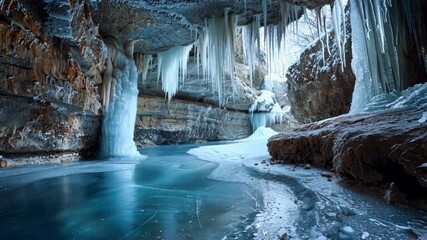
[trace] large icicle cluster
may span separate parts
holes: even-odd
[[[191,44],[187,46],[178,46],[171,48],[166,51],[158,53],[158,82],[161,76],[162,82],[162,88],[165,93],[168,100],[170,101],[175,94],[177,93],[180,79],[183,81],[185,80],[187,72],[187,65],[190,52],[194,44]]]
[[[298,25],[298,20],[303,14],[308,18],[307,11],[304,7],[285,3],[280,3],[280,11],[281,21],[276,25],[267,25],[267,0],[263,0],[262,4],[263,10],[263,18],[264,26],[260,32],[261,24],[260,25],[261,15],[254,15],[252,23],[243,27],[242,34],[243,32],[243,50],[245,62],[249,66],[250,80],[252,80],[255,67],[261,55],[261,50],[265,51],[267,67],[269,74],[275,73],[284,75],[288,64],[285,57],[286,53],[286,39],[289,28],[295,32],[299,32]],[[345,65],[345,50],[346,38],[344,4],[343,0],[336,0],[334,4],[315,9],[317,16],[317,22],[318,36],[321,41],[323,34],[328,34],[326,19],[327,16],[331,16],[336,36],[337,45],[339,46],[339,54],[341,61],[342,69]],[[322,41],[323,53],[326,47],[329,52],[329,38],[327,37],[326,46]],[[264,35],[263,40],[260,36],[263,31]]]
[[[421,29],[420,10],[416,8],[420,6],[420,2],[416,0],[410,4],[406,1],[388,0],[390,1],[378,0],[369,1],[351,0],[352,7],[351,12],[353,51],[352,67],[356,77],[356,84],[350,113],[357,113],[363,111],[364,108],[374,96],[395,91],[400,92],[408,87],[408,80],[404,73],[404,65],[403,56],[407,43],[409,34],[412,34],[420,54],[420,58],[424,58],[424,63],[426,54],[422,52],[423,37],[424,33],[419,34],[417,29]]]
[[[237,15],[229,15],[229,9],[227,8],[224,13],[224,17],[213,17],[206,21],[206,25],[201,34],[200,35],[197,47],[197,62],[202,64],[204,78],[210,80],[212,84],[212,89],[218,93],[219,105],[224,105],[225,97],[223,93],[224,83],[224,79],[230,79],[233,83],[233,89],[234,87],[234,74],[235,56],[234,45],[235,31],[237,23]]]

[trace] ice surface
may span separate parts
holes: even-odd
[[[149,157],[145,160],[121,159],[109,161],[92,161],[60,165],[47,165],[0,169],[0,239],[18,238],[27,239],[36,237],[43,239],[91,239],[96,238],[113,239],[278,239],[285,233],[292,239],[337,239],[340,232],[348,227],[354,230],[354,239],[359,239],[369,233],[369,239],[424,239],[427,235],[427,215],[423,212],[397,208],[389,205],[359,189],[352,190],[350,186],[344,187],[334,176],[331,181],[321,176],[322,170],[305,170],[301,167],[292,165],[270,165],[268,161],[269,156],[265,146],[268,137],[276,133],[270,129],[264,128],[245,140],[207,146],[191,145],[144,148],[144,153]],[[216,163],[201,161],[185,153],[194,150],[208,152],[207,158]],[[222,151],[236,160],[228,159]]]
[[[253,230],[245,228],[252,223],[257,210],[253,204],[254,200],[248,194],[255,196],[257,200],[261,201],[256,188],[242,184],[210,180],[205,177],[216,168],[216,164],[198,160],[194,157],[185,153],[191,146],[144,148],[149,158],[139,161],[123,159],[105,162],[98,161],[56,166],[32,166],[28,168],[15,168],[15,174],[11,173],[14,169],[7,169],[11,174],[5,176],[0,170],[0,215],[1,239],[169,239],[220,239],[224,237],[238,236],[242,239],[253,239]],[[35,181],[34,176],[44,177],[44,180]]]

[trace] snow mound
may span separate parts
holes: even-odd
[[[256,130],[252,135],[244,139],[238,140],[235,142],[241,142],[248,141],[268,139],[273,136],[279,133],[270,128],[263,126],[261,126],[256,129]]]
[[[209,146],[204,146],[192,149],[186,152],[197,157],[200,159],[214,162],[235,161],[239,161],[251,159],[257,159],[259,158],[268,159],[269,155],[268,151],[267,144],[269,138],[277,133],[271,129],[264,127],[259,127],[256,132],[248,138],[233,142],[229,144]]]

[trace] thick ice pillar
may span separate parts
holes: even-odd
[[[113,39],[106,39],[109,50],[109,56],[107,60],[107,68],[103,76],[103,106],[104,104],[102,129],[100,147],[100,157],[106,158],[111,157],[138,157],[140,155],[133,140],[137,108],[137,98],[138,94],[137,83],[137,70],[133,56],[134,48],[134,42],[121,43]]]

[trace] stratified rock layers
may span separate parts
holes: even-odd
[[[392,112],[351,116],[342,116],[312,124],[305,125],[292,131],[276,135],[269,140],[268,147],[273,161],[277,163],[308,163],[327,168],[332,167],[342,176],[352,178],[368,184],[380,185],[393,182],[409,197],[419,197],[427,194],[427,169],[421,165],[427,161],[427,123],[420,123],[419,120],[423,114],[423,110],[400,110]]]
[[[230,111],[220,108],[211,106],[207,104],[175,99],[168,103],[166,99],[162,97],[148,96],[143,96],[138,98],[138,108],[135,132],[135,143],[139,146],[158,144],[168,144],[198,142],[221,140],[231,140],[248,137],[251,133],[251,129],[247,112]]]
[[[99,130],[100,132],[100,117],[88,111],[83,112],[82,108],[58,102],[35,100],[31,98],[15,95],[0,94],[0,154],[6,157],[12,157],[30,155],[34,156],[41,155],[72,153],[78,153],[83,156],[87,156],[93,153],[97,149]]]

